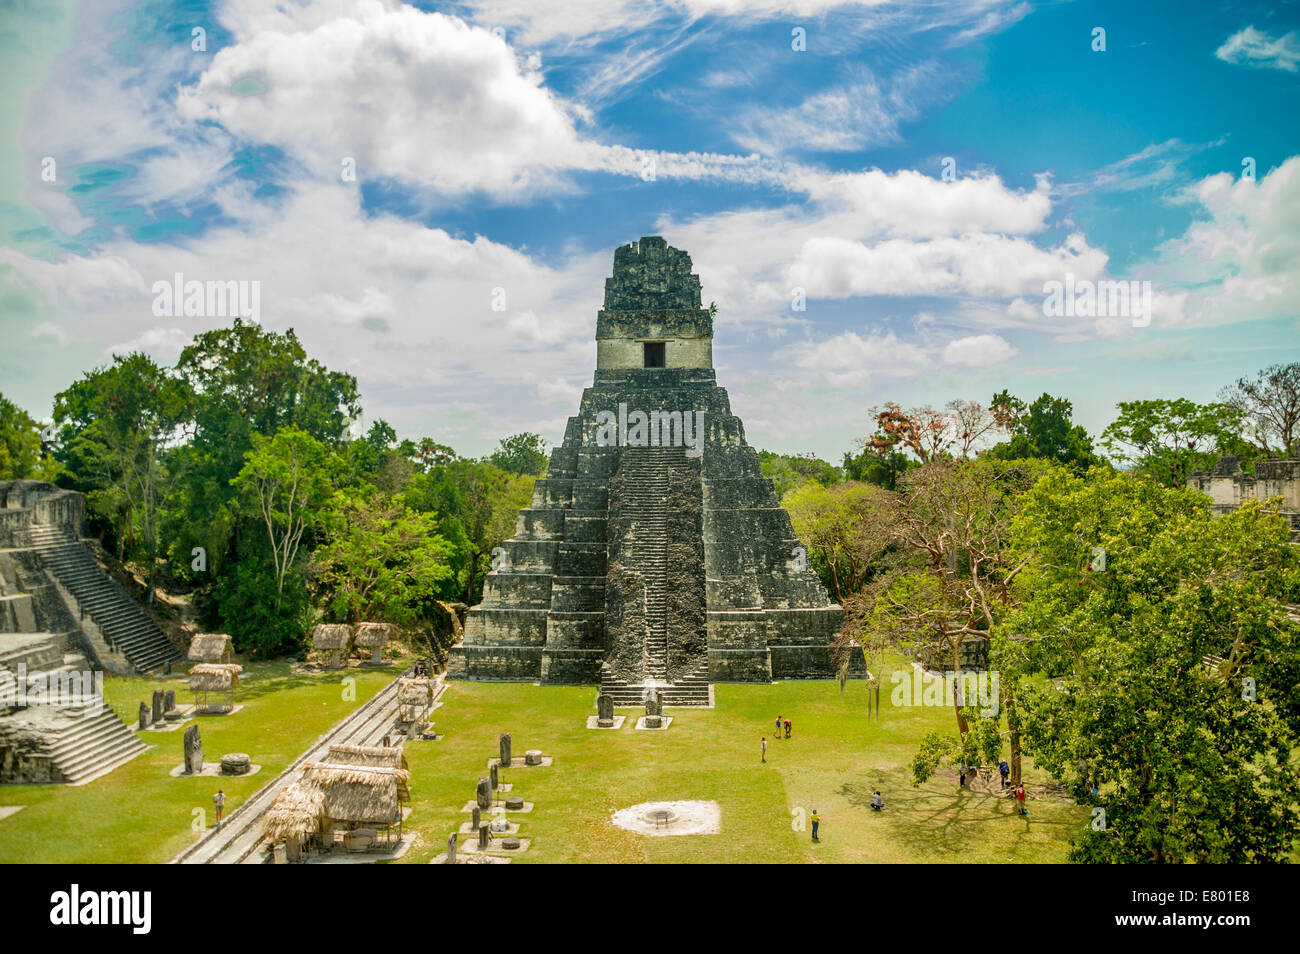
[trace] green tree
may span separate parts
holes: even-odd
[[[1042,459],[1067,466],[1077,473],[1083,473],[1100,462],[1086,429],[1072,423],[1072,405],[1069,400],[1044,393],[1029,405],[1005,390],[993,396],[990,406],[999,427],[1011,433],[1009,440],[996,445],[987,452],[992,457],[1003,460]]]
[[[331,449],[344,446],[349,425],[361,412],[355,378],[332,371],[308,356],[293,331],[278,334],[237,318],[231,327],[200,333],[180,354],[176,371],[192,392],[193,439],[176,452],[183,462],[184,480],[173,491],[166,506],[164,532],[173,573],[198,584],[194,597],[206,625],[219,626],[224,618],[248,618],[248,611],[222,605],[225,598],[243,598],[255,592],[222,585],[222,575],[236,559],[246,564],[242,572],[246,577],[254,564],[268,574],[275,573],[271,553],[258,550],[258,538],[266,536],[258,518],[239,508],[234,483],[257,436],[269,437],[284,427],[295,426]],[[191,560],[196,547],[206,552],[206,565],[201,572]],[[296,622],[284,622],[285,640],[291,640]]]
[[[1098,469],[1086,481],[1069,474],[1050,474],[1027,493],[1012,528],[1017,550],[1028,562],[1017,584],[1021,599],[999,628],[994,660],[1004,676],[1019,684],[1024,746],[1040,766],[1071,786],[1079,800],[1094,805],[1094,823],[1082,831],[1072,855],[1076,860],[1098,862],[1242,862],[1287,860],[1300,830],[1300,780],[1291,754],[1297,743],[1293,684],[1300,629],[1287,615],[1286,602],[1295,599],[1300,563],[1278,510],[1251,502],[1217,519],[1202,494]]]
[[[454,547],[438,533],[436,514],[411,511],[400,496],[390,497],[367,485],[336,493],[324,533],[324,542],[312,555],[312,576],[319,599],[326,603],[333,618],[346,621],[385,620],[407,625],[415,621],[438,595],[439,583],[454,576],[448,562]]]
[[[538,434],[525,432],[501,439],[497,448],[488,458],[489,462],[502,471],[521,476],[543,476],[546,472],[549,458],[546,452],[546,441]]]
[[[21,408],[0,394],[0,480],[23,479],[53,480],[58,468],[54,461],[42,453],[42,444],[39,425]]]
[[[148,568],[148,600],[153,602],[159,558],[163,552],[160,541],[164,503],[184,469],[185,457],[174,449],[187,436],[190,419],[190,394],[184,382],[154,362],[148,354],[137,352],[115,357],[110,365],[94,370],[55,397],[54,415],[63,466],[82,489],[87,491],[90,509],[109,524],[117,538],[119,555],[125,557],[129,548],[137,549]]]
[[[273,578],[278,608],[284,589],[285,579],[296,564],[306,533],[321,523],[334,490],[332,476],[334,462],[327,447],[303,430],[290,425],[269,438],[254,434],[253,448],[247,453],[245,465],[233,482],[245,506],[263,525],[274,571]]]
[[[825,488],[843,481],[843,475],[839,468],[811,454],[801,455],[784,455],[760,449],[758,453],[763,475],[772,480],[778,500],[782,500],[789,492],[812,480]]]
[[[825,487],[810,479],[790,492],[783,500],[797,536],[809,549],[810,561],[839,603],[843,604],[849,596],[859,591],[877,568],[877,561],[890,544],[888,520],[892,502],[888,492],[874,485],[854,482]]]
[[[1101,443],[1115,458],[1168,486],[1182,486],[1192,470],[1210,470],[1218,456],[1223,453],[1246,454],[1250,450],[1238,436],[1241,428],[1241,411],[1232,405],[1223,403],[1200,405],[1186,399],[1153,399],[1118,403],[1119,416],[1103,431]]]
[[[437,513],[439,532],[457,548],[453,563],[457,585],[446,597],[470,604],[478,603],[484,577],[490,566],[491,551],[511,536],[520,509],[528,507],[536,478],[508,473],[487,462],[456,457],[444,463],[435,464],[413,478],[404,496],[410,506],[422,512]]]

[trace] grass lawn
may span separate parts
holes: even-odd
[[[771,685],[716,685],[716,709],[668,709],[673,724],[664,733],[634,730],[636,710],[617,710],[630,716],[621,730],[587,730],[584,721],[594,710],[594,689],[453,682],[434,716],[442,741],[407,744],[413,811],[408,823],[421,839],[401,861],[421,864],[445,849],[447,836],[469,817],[460,812],[496,750],[499,732],[511,731],[514,755],[521,761],[524,749],[537,748],[557,760],[550,768],[515,768],[506,773],[515,793],[536,804],[532,813],[514,815],[531,846],[515,863],[607,862],[828,863],[895,862],[1064,862],[1070,838],[1089,822],[1088,809],[1046,796],[1030,800],[1030,821],[1017,816],[1011,799],[958,787],[955,770],[945,767],[927,784],[913,788],[908,765],[922,734],[933,729],[952,730],[951,709],[889,707],[886,682],[880,722],[867,720],[865,684],[850,682],[842,698],[836,682],[788,682]],[[721,807],[721,835],[647,837],[612,827],[608,819],[614,811],[646,800],[714,799]],[[822,817],[821,843],[792,827],[800,808],[805,816],[816,808]],[[778,712],[792,720],[793,739],[774,741],[770,730]],[[1031,796],[1040,794],[1048,778],[1026,763]],[[867,802],[877,788],[887,802],[884,812],[871,812]],[[768,734],[768,764],[760,764],[759,738]]]
[[[183,762],[183,731],[137,733],[151,748],[109,774],[82,786],[48,785],[0,786],[0,805],[24,805],[23,810],[0,820],[0,863],[155,863],[169,860],[196,838],[194,809],[203,809],[207,825],[213,825],[211,796],[219,786],[226,792],[228,813],[297,758],[319,736],[394,678],[394,671],[348,670],[355,679],[355,700],[344,700],[343,673],[295,675],[286,663],[247,663],[235,701],[245,707],[232,716],[199,716],[205,761],[212,762],[229,752],[246,752],[262,770],[248,778],[170,778],[169,771]],[[131,727],[137,723],[139,702],[148,702],[155,688],[176,689],[179,704],[190,702],[185,678],[109,677],[105,679],[105,700]]]
[[[635,731],[635,709],[621,730],[587,730],[586,717],[594,712],[594,688],[455,682],[449,686],[434,717],[442,741],[408,743],[413,810],[407,826],[418,838],[402,863],[424,863],[445,849],[448,834],[469,817],[459,811],[471,798],[503,731],[511,732],[518,764],[505,777],[536,810],[515,817],[532,846],[515,863],[613,862],[834,863],[873,862],[1057,862],[1065,860],[1069,838],[1087,825],[1088,810],[1048,796],[1031,801],[1030,821],[1017,817],[1011,799],[960,788],[950,767],[918,789],[911,786],[908,764],[923,733],[952,729],[951,709],[890,707],[887,683],[881,695],[885,710],[878,722],[867,720],[865,684],[851,681],[842,697],[834,681],[715,686],[716,709],[668,709],[673,725],[665,732]],[[322,732],[372,696],[396,672],[356,670],[356,700],[344,701],[340,674],[293,675],[285,663],[253,663],[237,700],[246,707],[232,717],[200,717],[207,762],[227,752],[247,752],[263,770],[247,779],[173,779],[167,773],[181,762],[183,732],[141,734],[152,749],[88,786],[0,786],[0,805],[25,805],[25,809],[0,821],[0,862],[164,862],[194,840],[194,809],[203,809],[211,825],[211,796],[218,785],[226,790],[230,811],[302,753]],[[612,827],[610,814],[645,800],[714,799],[721,807],[721,835],[647,837]],[[175,688],[184,701],[184,678],[109,677],[105,686],[107,700],[130,725],[155,687]],[[820,844],[792,825],[815,808],[823,818]],[[556,758],[551,767],[525,769],[518,763],[530,747]],[[774,740],[771,724],[779,712],[793,722],[793,739]],[[1040,794],[1047,777],[1026,765],[1031,794]],[[877,787],[886,799],[886,811],[873,813],[867,803]],[[768,764],[759,761],[759,738],[769,735]]]

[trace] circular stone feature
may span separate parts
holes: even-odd
[[[541,750],[527,750],[525,754],[525,764],[529,766],[538,766],[542,764],[543,756]]]
[[[505,832],[509,831],[510,824],[505,818],[500,818],[493,820],[490,824],[491,830],[494,832]]]
[[[519,838],[515,837],[507,837],[501,840],[501,848],[509,850],[516,850],[520,848],[521,843]]]
[[[220,761],[222,775],[241,775],[246,774],[251,770],[250,757],[242,752],[223,755]]]
[[[666,801],[637,804],[614,813],[611,820],[615,827],[650,836],[718,834],[720,830],[720,808],[716,801]]]
[[[673,808],[660,807],[645,812],[641,817],[642,821],[657,828],[662,828],[670,826],[678,820],[679,816]]]
[[[524,809],[524,798],[517,796],[508,796],[505,802],[505,806],[507,810],[514,810],[516,811]]]

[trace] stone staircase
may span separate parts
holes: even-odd
[[[141,674],[153,671],[181,658],[181,654],[148,615],[115,580],[102,570],[87,547],[65,527],[56,525],[37,525],[27,530],[30,547],[39,555],[44,566],[75,599],[83,616],[88,616],[96,625],[109,645],[123,655]]]
[[[104,703],[97,710],[87,707],[62,707],[62,711],[68,718],[61,721],[50,744],[50,757],[64,779],[71,784],[80,784],[102,775],[133,758],[147,748],[132,730]]]
[[[630,447],[623,450],[626,479],[622,503],[633,524],[631,546],[632,565],[640,569],[645,588],[645,646],[644,669],[645,675],[663,683],[667,677],[667,626],[666,605],[667,551],[668,543],[666,502],[668,494],[670,460],[683,455],[680,448],[656,447]]]
[[[660,690],[664,706],[709,706],[713,704],[712,689],[708,679],[707,661],[700,663],[686,676],[671,684],[658,680],[656,687]],[[612,696],[616,707],[644,707],[646,687],[643,683],[634,685],[614,676],[607,664],[602,667],[600,691]]]

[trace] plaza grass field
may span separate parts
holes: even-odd
[[[161,863],[169,860],[195,840],[194,809],[203,809],[208,826],[214,823],[211,799],[218,786],[226,792],[228,813],[297,758],[321,734],[367,700],[394,677],[394,671],[348,670],[355,679],[355,700],[344,699],[343,673],[294,674],[285,663],[255,663],[247,665],[235,700],[245,708],[230,716],[200,716],[195,720],[200,727],[205,761],[215,762],[225,753],[246,752],[262,770],[248,778],[171,778],[169,772],[183,762],[183,731],[136,733],[151,748],[105,776],[81,786],[52,785],[0,786],[0,806],[23,805],[23,810],[0,820],[0,863]],[[184,676],[165,678],[107,676],[104,686],[105,701],[133,728],[137,723],[139,702],[149,701],[154,689],[176,689],[178,705],[191,701]]]
[[[886,681],[880,722],[868,719],[866,685],[850,681],[842,698],[835,682],[788,682],[771,685],[716,685],[716,709],[667,709],[674,721],[666,732],[635,731],[636,709],[616,710],[629,716],[621,730],[586,730],[585,719],[594,712],[594,689],[452,682],[433,717],[443,740],[408,744],[413,810],[408,825],[420,838],[402,862],[425,863],[444,850],[448,834],[469,818],[461,811],[497,750],[498,733],[509,730],[517,766],[504,774],[516,793],[535,805],[533,812],[514,815],[532,846],[515,863],[793,863],[944,862],[1022,863],[1066,861],[1069,841],[1091,818],[1087,809],[1048,795],[1031,800],[1029,822],[1016,815],[1014,801],[996,794],[959,789],[954,769],[945,767],[929,783],[913,788],[908,765],[924,732],[953,729],[951,709],[890,708]],[[649,837],[614,828],[608,820],[615,811],[644,801],[710,799],[721,805],[720,835]],[[797,811],[822,817],[821,843],[812,844],[810,829],[794,830]],[[555,758],[552,767],[518,767],[529,747]],[[792,719],[793,739],[774,740],[771,733],[777,713]],[[1041,793],[1048,779],[1028,766],[1031,793]],[[876,788],[883,792],[887,809],[874,813],[867,804]],[[769,736],[767,764],[760,763],[759,739]]]
[[[407,828],[416,841],[400,863],[424,863],[445,849],[447,836],[469,817],[461,811],[497,750],[499,733],[510,731],[517,763],[504,777],[536,809],[516,817],[531,846],[515,863],[661,863],[1062,862],[1070,839],[1088,823],[1088,810],[1044,793],[1046,777],[1027,764],[1031,795],[1029,822],[1016,815],[1013,801],[992,792],[960,790],[949,766],[919,788],[912,787],[908,764],[924,732],[953,729],[951,709],[890,707],[886,680],[879,722],[868,718],[866,685],[850,681],[842,697],[835,682],[788,682],[771,685],[717,685],[715,709],[667,709],[674,721],[666,732],[636,731],[634,709],[621,730],[588,730],[585,719],[594,712],[594,688],[453,682],[433,715],[441,740],[406,744],[413,798]],[[356,700],[342,699],[341,674],[292,674],[286,664],[253,664],[237,699],[245,708],[231,717],[200,717],[206,760],[228,752],[247,752],[263,770],[246,779],[173,779],[167,773],[181,762],[182,732],[140,734],[154,748],[87,786],[0,786],[0,805],[25,805],[25,809],[0,821],[0,862],[165,862],[193,841],[193,810],[203,808],[211,825],[211,794],[219,784],[227,793],[229,811],[295,759],[323,732],[373,695],[396,673],[356,670]],[[709,799],[721,805],[721,834],[649,838],[613,827],[612,812],[642,801]],[[117,677],[106,680],[106,698],[130,725],[154,688],[175,688],[184,702],[184,680]],[[815,808],[822,817],[821,844],[793,826]],[[529,747],[556,759],[550,767],[525,768],[519,763]],[[793,739],[773,739],[772,724],[778,713],[793,720]],[[882,790],[887,809],[873,813],[867,805],[873,790]],[[768,764],[759,763],[759,738],[768,735]]]

